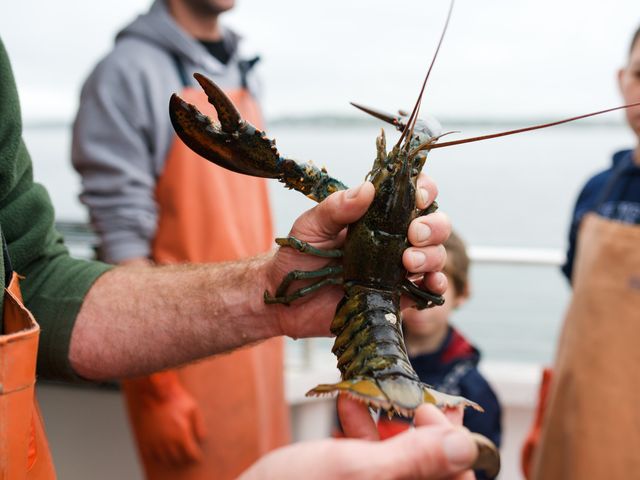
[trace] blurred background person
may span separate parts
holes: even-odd
[[[203,160],[175,137],[168,113],[168,99],[174,91],[215,119],[215,112],[191,75],[197,71],[209,76],[225,90],[245,118],[260,129],[263,123],[257,100],[258,80],[253,67],[259,58],[246,56],[241,49],[241,37],[219,23],[219,15],[235,6],[233,0],[156,0],[148,11],[119,32],[113,50],[97,65],[84,84],[73,132],[72,163],[82,177],[81,201],[89,208],[92,225],[99,237],[99,259],[116,264],[215,262],[238,259],[268,251],[273,243],[272,223],[265,180],[232,173]],[[178,369],[122,382],[129,415],[147,477],[155,479],[234,478],[266,452],[288,443],[290,432],[283,382],[283,340],[275,339],[225,355]]]
[[[627,124],[636,136],[636,147],[616,153],[609,168],[591,178],[582,189],[575,206],[570,232],[567,260],[562,270],[572,283],[573,295],[565,320],[554,368],[540,439],[540,445],[533,460],[533,479],[630,479],[640,467],[637,451],[640,446],[639,414],[637,406],[640,395],[640,386],[629,377],[640,368],[637,340],[640,336],[640,248],[640,115],[640,107],[625,109]],[[640,28],[632,36],[626,65],[618,71],[618,83],[625,104],[640,102]]]

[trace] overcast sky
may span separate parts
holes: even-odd
[[[567,116],[620,104],[614,74],[625,59],[630,36],[640,22],[639,0],[613,0],[606,2],[591,0],[457,0],[446,39],[430,81],[423,108],[442,118],[515,118]],[[352,114],[348,101],[353,100],[387,109],[410,108],[433,53],[446,15],[449,0],[328,0],[311,2],[302,0],[239,0],[236,8],[222,19],[245,35],[254,49],[262,52],[266,113],[271,118],[284,115]],[[45,119],[70,120],[75,112],[80,84],[97,60],[109,49],[115,33],[138,13],[148,9],[149,0],[112,0],[105,2],[70,0],[6,2],[0,15],[0,33],[12,59],[27,122]],[[609,119],[622,118],[615,113]]]

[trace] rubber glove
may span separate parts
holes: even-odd
[[[206,436],[203,416],[195,400],[182,385],[176,371],[164,371],[147,376],[123,381],[122,386],[128,403],[130,420],[135,433],[139,449],[143,458],[174,465],[180,465],[199,461],[202,457],[201,445]]]

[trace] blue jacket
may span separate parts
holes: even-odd
[[[501,442],[501,408],[496,395],[489,384],[479,371],[477,367],[480,359],[480,352],[472,345],[454,328],[449,327],[449,331],[445,340],[439,350],[433,353],[410,357],[410,361],[421,381],[442,392],[454,395],[460,395],[479,404],[485,411],[481,413],[469,408],[465,410],[463,424],[470,430],[481,434],[492,440],[499,447]]]
[[[569,235],[569,243],[566,262],[561,270],[571,282],[578,229],[583,216],[588,212],[594,211],[604,217],[632,224],[640,224],[640,168],[633,161],[633,153],[630,149],[614,153],[612,166],[606,170],[595,175],[586,183],[578,197],[574,210]]]

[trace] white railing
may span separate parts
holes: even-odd
[[[565,253],[557,249],[539,248],[498,247],[476,246],[469,246],[469,253],[471,260],[475,263],[485,263],[522,265],[559,266],[565,261]]]

